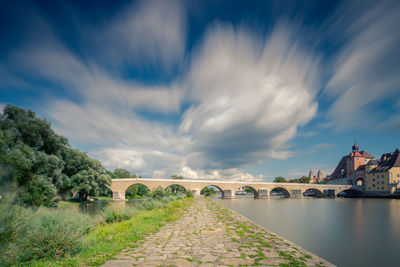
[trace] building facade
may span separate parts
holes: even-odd
[[[339,163],[332,174],[325,179],[325,184],[334,184],[357,185],[362,186],[364,185],[367,172],[367,166],[370,161],[375,159],[374,157],[364,150],[359,152],[359,147],[356,142],[352,147],[352,152],[349,153],[349,155],[343,156]]]
[[[318,170],[317,175],[316,177],[311,169],[308,176],[310,179],[310,183],[316,183],[321,182],[323,181],[322,172],[321,170]]]
[[[376,165],[370,164],[371,170],[367,173],[365,183],[365,191],[372,193],[393,193],[400,188],[400,152],[398,148],[394,152],[388,153],[382,155],[379,162],[376,162]]]

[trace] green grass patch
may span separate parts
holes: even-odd
[[[173,201],[160,208],[156,208],[152,210],[144,210],[135,217],[122,222],[96,226],[96,228],[85,236],[84,241],[84,247],[81,252],[74,256],[48,260],[36,261],[31,262],[29,265],[34,266],[81,266],[85,265],[96,266],[103,263],[119,253],[128,246],[131,246],[142,239],[145,235],[157,232],[165,223],[179,219],[183,214],[185,209],[193,203],[193,198],[187,198]]]

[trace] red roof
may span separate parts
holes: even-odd
[[[359,152],[354,152],[353,155],[355,157],[366,157],[364,155]]]

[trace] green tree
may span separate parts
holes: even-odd
[[[286,183],[286,179],[284,177],[278,176],[277,178],[276,176],[273,182],[278,183]]]
[[[129,171],[125,169],[120,168],[116,168],[118,169],[115,169],[113,173],[112,178],[129,178],[133,177]]]
[[[214,188],[210,187],[205,187],[201,190],[200,194],[206,196],[210,196],[215,195],[215,192]]]
[[[97,196],[105,185],[111,185],[111,178],[109,174],[107,174],[104,168],[98,160],[92,159],[86,155],[87,154],[76,149],[69,149],[65,151],[65,170],[66,174],[70,177],[70,184],[69,182],[70,189],[73,192],[77,193],[78,200],[82,201],[87,199],[89,195]]]
[[[183,179],[185,178],[181,175],[175,174],[173,175],[171,175],[170,178],[173,179]]]
[[[9,190],[11,186],[17,193],[17,202],[33,205],[50,205],[57,195],[65,198],[73,190],[83,195],[82,199],[86,199],[88,195],[98,193],[99,187],[111,183],[110,176],[106,174],[104,169],[98,161],[89,158],[85,153],[70,148],[67,139],[56,134],[52,129],[49,122],[37,117],[33,111],[13,106],[8,104],[4,109],[0,119],[0,173],[8,173],[0,176],[0,191]]]
[[[308,177],[304,176],[300,178],[297,178],[289,180],[290,183],[309,183],[310,181],[310,177]]]
[[[136,184],[129,187],[126,192],[126,198],[130,199],[141,198],[145,196],[149,193],[149,189],[145,186],[141,184]]]

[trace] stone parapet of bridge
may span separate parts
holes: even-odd
[[[187,191],[191,191],[196,196],[200,195],[200,191],[207,186],[213,186],[221,190],[223,198],[234,198],[237,190],[244,186],[252,188],[256,198],[269,198],[271,191],[278,188],[284,191],[287,196],[301,198],[304,192],[311,189],[319,191],[322,196],[337,196],[337,194],[345,190],[351,189],[351,186],[345,185],[315,184],[291,183],[279,183],[257,182],[229,181],[207,180],[191,180],[143,178],[120,178],[118,179],[113,179],[110,188],[113,191],[113,200],[124,200],[126,190],[131,186],[135,184],[141,184],[152,190],[156,189],[158,187],[165,189],[170,186],[175,185],[180,185]]]

